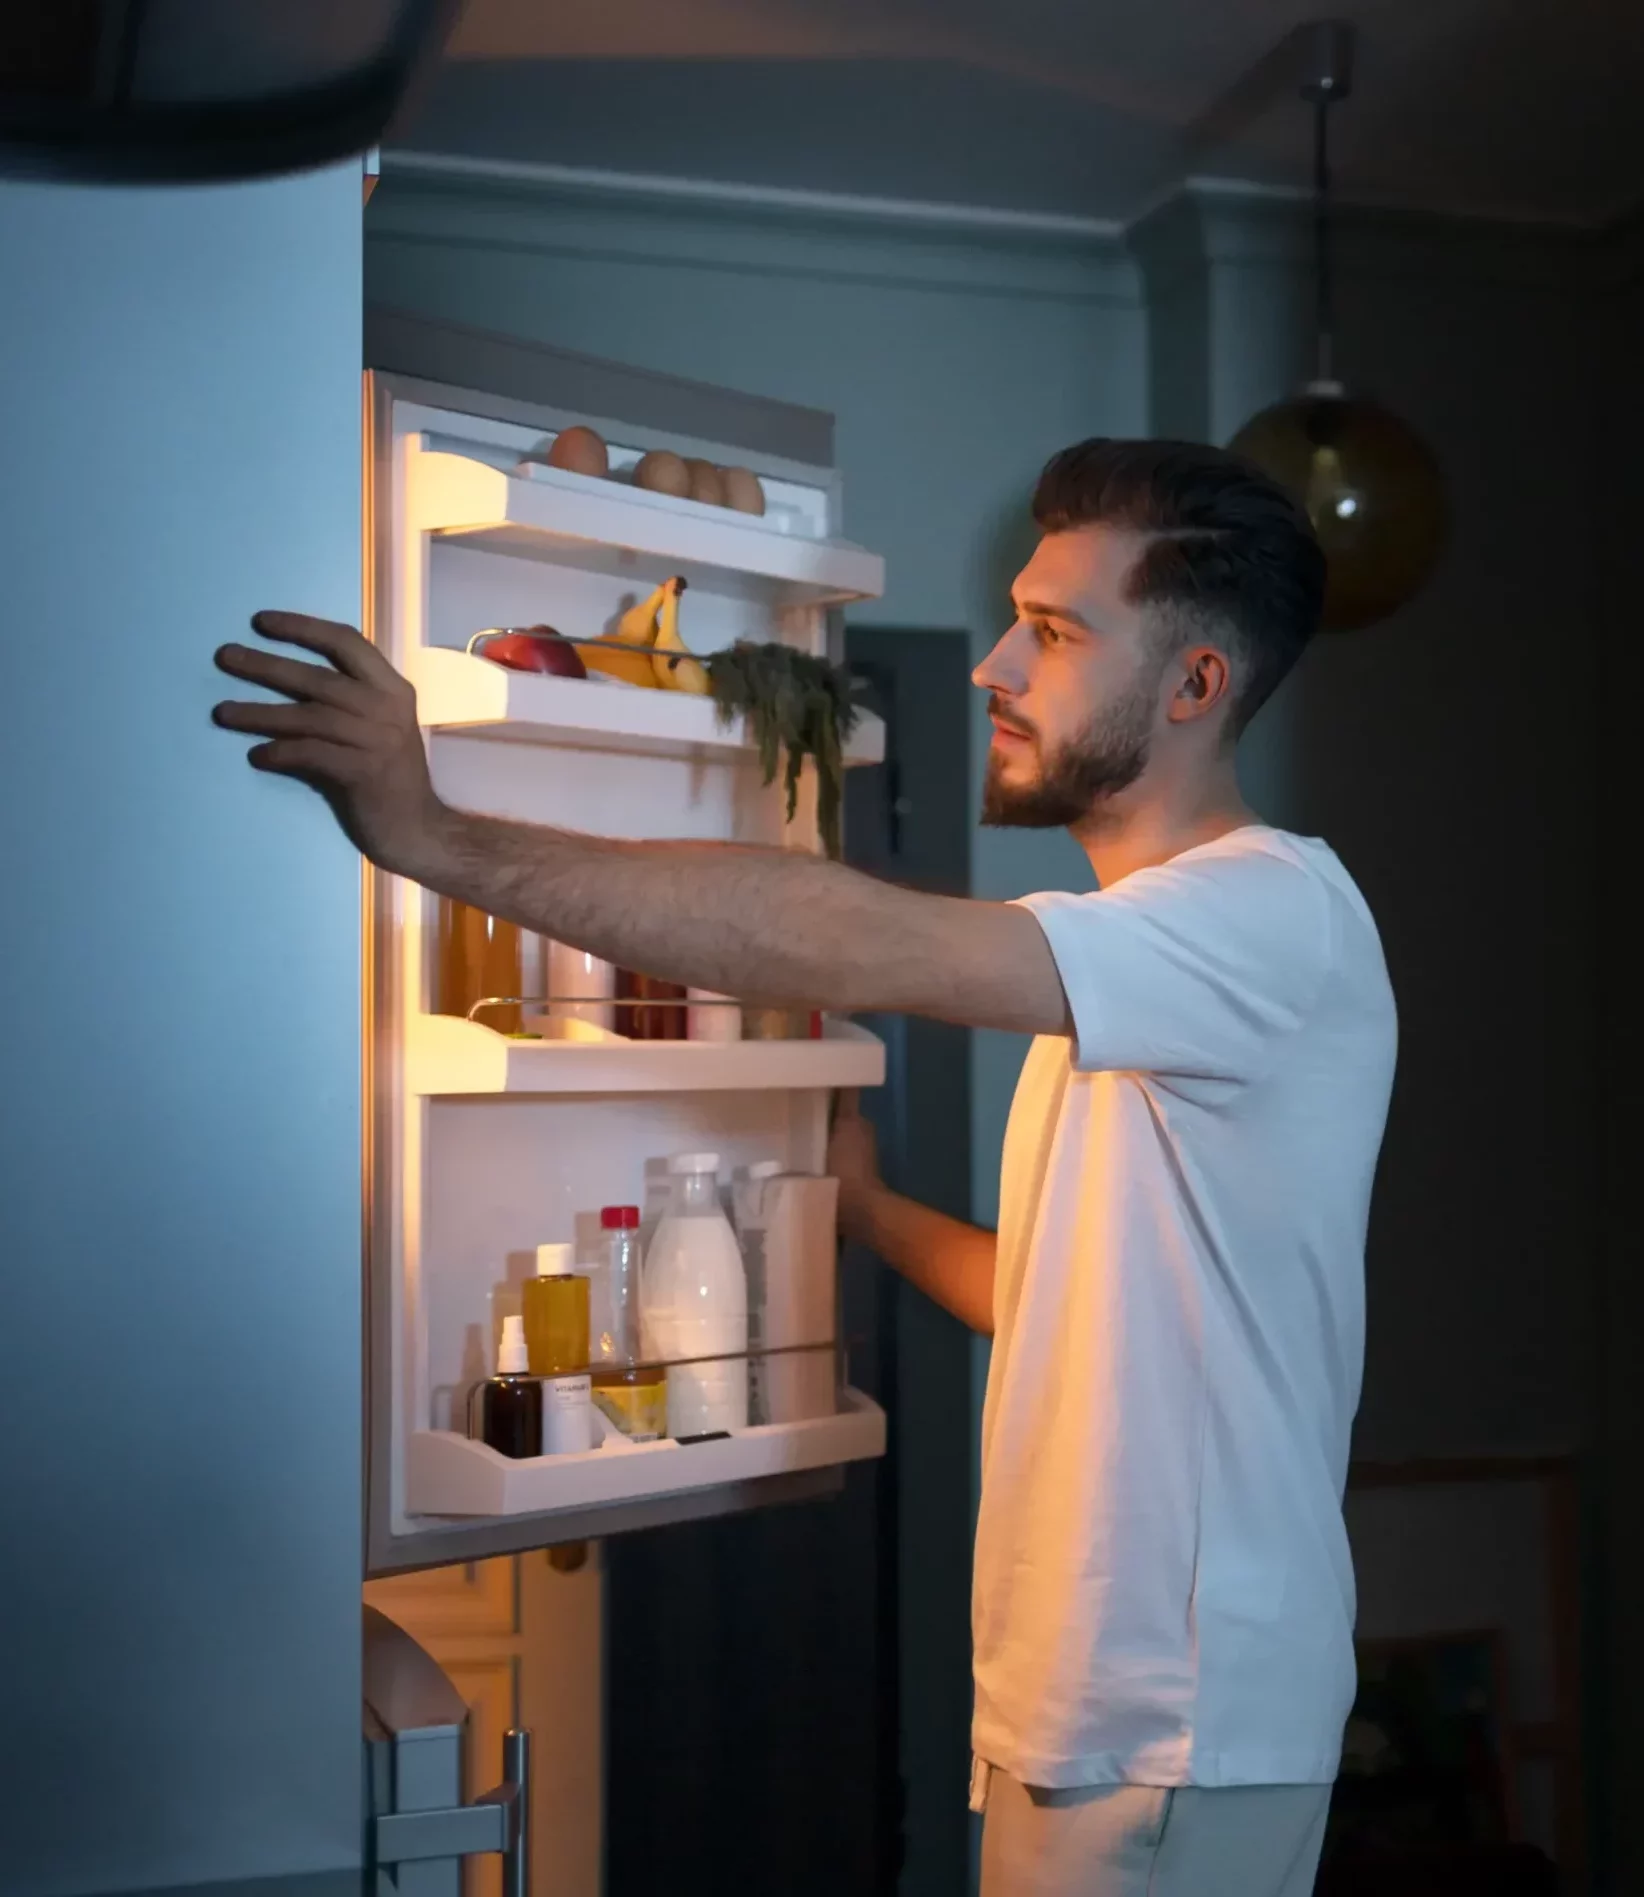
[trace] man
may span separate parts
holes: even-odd
[[[975,1804],[985,1808],[985,1897],[1300,1897],[1311,1888],[1353,1680],[1353,1585],[1340,1508],[1363,1347],[1363,1238],[1394,1063],[1395,1016],[1374,922],[1328,848],[1262,825],[1239,798],[1234,741],[1315,631],[1323,560],[1301,512],[1257,471],[1217,451],[1180,444],[1089,440],[1053,458],[1034,497],[1041,542],[1013,588],[1015,621],[975,675],[993,714],[984,817],[996,825],[1067,826],[1088,852],[1101,892],[994,905],[907,892],[805,854],[695,843],[607,842],[451,810],[433,793],[410,686],[352,629],[286,615],[259,615],[258,631],[323,655],[325,667],[227,646],[218,664],[295,702],[218,706],[219,724],[262,737],[251,763],[314,783],[363,852],[390,871],[616,962],[752,1000],[909,1012],[1034,1034],[1006,1138],[998,1239],[893,1195],[878,1179],[865,1126],[847,1110],[833,1144],[846,1229],[993,1343],[975,1571]]]

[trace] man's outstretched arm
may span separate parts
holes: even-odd
[[[433,791],[411,685],[354,628],[295,615],[266,613],[252,622],[264,637],[305,648],[329,662],[316,665],[241,646],[224,646],[216,660],[228,675],[282,693],[291,703],[224,703],[213,714],[220,726],[264,738],[249,754],[255,767],[299,778],[326,796],[352,840],[372,861],[438,892],[621,965],[752,1001],[921,1014],[970,1025],[1039,1033],[1065,1031],[1068,1017],[1061,981],[1039,924],[1022,908],[910,892],[806,853],[707,843],[611,841],[452,810]]]

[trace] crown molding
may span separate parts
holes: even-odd
[[[569,166],[529,163],[394,149],[382,153],[384,175],[459,185],[486,185],[535,194],[621,202],[653,208],[681,206],[836,222],[909,227],[956,235],[982,235],[1117,246],[1126,230],[1121,221],[958,204],[770,187],[651,174],[632,174]]]
[[[874,283],[932,294],[959,292],[1136,310],[1140,297],[1139,273],[1119,231],[1105,224],[872,200],[722,188],[689,181],[384,152],[384,182],[372,199],[366,227],[373,242],[669,264],[686,271],[723,271],[752,276]]]
[[[404,240],[483,241],[576,250],[640,248],[686,260],[702,253],[701,237],[674,232],[681,212],[693,213],[698,231],[717,224],[712,259],[729,267],[753,267],[766,252],[737,243],[735,227],[816,233],[818,248],[795,237],[785,267],[930,283],[1004,287],[1009,267],[1022,267],[1021,291],[1132,300],[1137,272],[1161,288],[1208,264],[1305,269],[1311,254],[1311,193],[1298,187],[1196,175],[1164,187],[1126,221],[509,161],[390,148],[381,154],[384,180],[424,195],[486,199],[484,225],[470,213],[442,217],[428,204],[413,212],[390,190],[378,192],[371,211],[374,228]],[[1593,223],[1349,198],[1337,202],[1344,271],[1384,277],[1423,271],[1527,286],[1574,278],[1595,285],[1632,283],[1644,272],[1644,205]],[[556,207],[561,229],[552,242],[530,232],[509,204]],[[1012,260],[1003,270],[985,261],[989,253]]]

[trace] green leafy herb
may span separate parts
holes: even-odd
[[[818,826],[827,856],[837,859],[840,853],[840,813],[843,785],[842,751],[857,721],[858,708],[850,696],[850,678],[845,669],[782,644],[741,642],[704,660],[719,715],[728,724],[737,714],[746,717],[768,786],[782,766],[789,822],[796,815],[798,790],[804,761],[811,758],[816,768]]]

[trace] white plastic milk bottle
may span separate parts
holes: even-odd
[[[654,1232],[642,1275],[641,1308],[644,1355],[652,1361],[711,1358],[717,1360],[682,1364],[667,1371],[668,1434],[675,1439],[722,1431],[738,1431],[748,1427],[748,1314],[746,1273],[734,1232],[720,1207],[717,1181],[720,1162],[718,1154],[693,1152],[669,1159],[674,1201]]]

